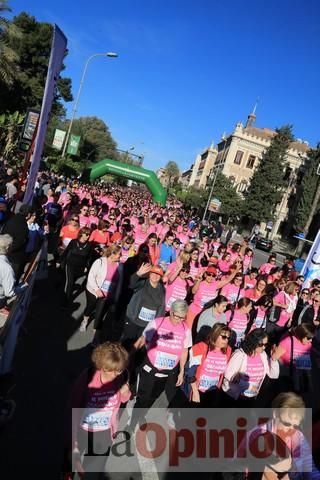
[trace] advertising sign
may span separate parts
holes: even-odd
[[[219,212],[221,207],[221,201],[219,199],[215,198],[213,198],[210,202],[208,209],[209,211],[214,212]]]
[[[68,146],[67,153],[71,155],[77,155],[78,150],[80,142],[81,137],[73,134],[70,135],[70,140]]]
[[[60,150],[62,148],[66,133],[65,131],[58,129],[56,129],[55,132],[53,141],[52,145],[55,149]]]

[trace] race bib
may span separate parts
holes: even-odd
[[[65,247],[69,246],[68,245],[71,241],[71,239],[69,238],[64,238],[62,242]]]
[[[203,375],[200,377],[199,388],[200,390],[205,391],[213,389],[217,388],[218,380],[217,378],[212,378],[205,375]]]
[[[146,322],[149,322],[155,319],[156,315],[156,310],[152,310],[144,307],[142,307],[139,314],[138,318]]]
[[[156,355],[155,363],[155,367],[158,369],[168,370],[173,369],[176,365],[178,357],[176,355],[164,352],[158,351]]]
[[[306,354],[300,356],[295,359],[295,365],[297,369],[306,370],[311,370],[311,360],[310,355]]]
[[[255,322],[255,323],[256,328],[261,328],[261,325],[262,327],[264,321],[264,317],[256,317]]]
[[[235,331],[236,337],[236,346],[239,346],[240,343],[244,337],[244,332],[242,331],[235,330],[233,329],[234,333]]]
[[[82,420],[81,424],[83,428],[93,430],[106,430],[110,428],[111,419],[112,413],[109,411],[96,411],[93,409],[87,409]]]
[[[105,280],[102,285],[101,288],[101,289],[105,294],[109,292],[110,288],[111,288],[112,282]]]
[[[242,395],[252,398],[252,397],[256,397],[258,394],[260,383],[261,382],[249,382],[249,386],[242,392]]]

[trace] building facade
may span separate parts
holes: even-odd
[[[190,180],[189,185],[200,186],[205,187],[209,185],[217,170],[218,169],[231,180],[238,193],[242,195],[247,189],[250,183],[251,178],[260,161],[265,150],[270,146],[271,140],[276,133],[275,130],[264,128],[258,128],[254,126],[256,118],[255,111],[249,115],[245,126],[241,123],[237,123],[234,131],[230,134],[223,136],[216,148],[212,146],[197,157]],[[282,200],[277,208],[276,217],[271,234],[272,238],[279,234],[279,228],[282,222],[286,219],[288,212],[288,200],[295,186],[296,181],[302,173],[304,164],[309,148],[309,143],[298,140],[291,143],[290,148],[288,149],[286,161],[287,165],[283,175],[287,180],[287,185],[284,192]]]

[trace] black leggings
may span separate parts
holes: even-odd
[[[94,330],[101,330],[103,325],[103,320],[106,313],[109,308],[110,308],[111,304],[110,300],[105,298],[98,298],[87,290],[86,291],[86,307],[84,312],[84,316],[87,317],[93,316],[92,315],[95,310],[94,321]]]
[[[76,282],[77,279],[84,275],[84,273],[83,269],[77,269],[73,268],[67,264],[65,270],[66,283],[65,284],[65,290],[66,300],[69,301],[72,299],[72,295],[74,290],[74,286]]]

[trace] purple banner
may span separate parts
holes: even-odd
[[[24,198],[24,204],[31,204],[33,199],[35,184],[38,172],[43,149],[46,132],[55,91],[56,84],[59,77],[67,44],[67,39],[57,25],[54,25],[52,45],[44,93],[41,110],[38,130],[35,142],[35,145],[30,168],[26,192]]]

